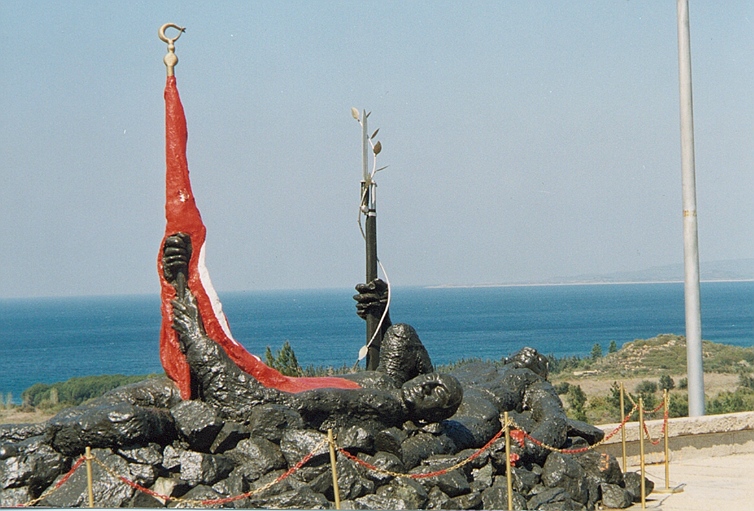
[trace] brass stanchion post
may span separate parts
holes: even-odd
[[[654,490],[658,493],[678,493],[683,492],[682,485],[672,488],[670,486],[669,452],[669,399],[668,390],[664,388],[664,415],[663,419],[664,437],[665,472],[665,487],[662,489]]]
[[[336,464],[336,459],[335,446],[333,434],[332,429],[328,429],[328,438],[330,454],[330,458],[332,470],[333,484],[333,490],[336,509],[339,510],[340,508],[340,500],[338,480]]]
[[[643,398],[639,398],[638,404],[639,412],[639,429],[638,433],[639,435],[640,457],[640,470],[641,480],[640,484],[641,492],[641,508],[646,510],[646,493],[645,470],[644,434]]]
[[[92,468],[92,462],[91,447],[87,446],[85,449],[86,469],[87,473],[87,485],[89,505],[90,509],[94,507],[93,483]]]
[[[510,459],[511,453],[508,413],[507,410],[504,414],[505,442],[506,468],[507,493],[508,509],[509,511],[513,511],[512,490],[512,472]]]
[[[620,387],[620,394],[621,424],[623,424],[621,429],[622,447],[622,464],[623,472],[625,473],[627,469],[626,437],[625,422],[625,403],[624,399],[625,391],[623,382],[621,382]]]
[[[663,417],[664,435],[665,473],[665,490],[668,491],[670,490],[669,480],[670,478],[669,467],[669,448],[668,413],[668,390],[664,388],[664,413]]]

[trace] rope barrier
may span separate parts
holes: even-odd
[[[511,420],[512,425],[516,428],[510,435],[519,442],[522,448],[524,445],[524,438],[528,439],[537,446],[556,452],[563,454],[580,454],[597,448],[605,443],[616,434],[623,429],[633,414],[638,408],[638,403],[624,418],[622,422],[612,431],[603,437],[603,439],[595,443],[585,447],[573,449],[563,449],[554,447],[542,442],[524,431],[518,424]]]
[[[663,408],[665,409],[664,413],[663,422],[662,428],[660,432],[660,437],[663,437],[668,423],[668,413],[666,403],[666,399],[664,398],[657,407],[650,411],[644,411],[645,414],[651,414],[656,412]],[[646,422],[642,422],[644,433],[648,441],[653,445],[658,445],[662,440],[661,438],[653,439],[650,434]]]
[[[60,479],[55,485],[33,500],[14,507],[28,507],[33,506],[51,495],[70,479],[74,472],[88,460],[95,462],[111,477],[136,490],[166,502],[171,501],[196,506],[207,506],[227,504],[250,497],[265,491],[289,477],[304,466],[328,444],[328,439],[325,439],[295,465],[275,479],[256,489],[234,496],[212,499],[188,499],[161,494],[145,487],[117,473],[94,455],[80,457],[65,476]]]
[[[386,470],[371,464],[359,458],[340,447],[337,447],[338,452],[342,454],[351,461],[363,466],[369,470],[380,474],[400,478],[421,479],[440,476],[461,468],[475,459],[491,447],[493,443],[499,439],[504,433],[504,428],[500,428],[502,429],[495,435],[481,448],[465,459],[447,468],[438,470],[433,472],[418,474],[408,474]]]
[[[87,454],[78,458],[69,471],[39,497],[14,507],[25,507],[34,506],[57,491],[86,462],[95,462],[111,477],[141,492],[166,502],[170,501],[195,506],[209,506],[226,504],[254,496],[263,492],[286,479],[305,466],[310,460],[327,446],[338,452],[346,458],[370,471],[383,475],[399,478],[422,479],[441,476],[461,468],[480,456],[505,434],[506,428],[513,428],[508,434],[523,448],[527,439],[537,446],[563,454],[580,454],[600,447],[623,429],[637,410],[643,418],[644,411],[639,403],[632,401],[633,407],[618,426],[599,441],[585,447],[573,449],[561,449],[547,444],[537,439],[520,427],[514,420],[501,418],[501,429],[483,446],[464,459],[446,468],[426,473],[410,474],[402,473],[380,468],[361,459],[339,446],[331,435],[324,439],[297,463],[275,479],[253,490],[233,496],[210,499],[188,499],[161,494],[143,486],[117,473],[87,450]],[[667,396],[660,405],[649,413],[653,413],[664,407],[664,415],[662,435],[666,433],[668,420]],[[659,444],[660,440],[653,440],[644,421],[640,420],[644,433],[641,437],[646,436],[653,445]],[[518,454],[507,452],[512,467],[519,458]]]
[[[58,490],[61,486],[67,482],[73,474],[86,460],[86,456],[81,456],[72,466],[70,470],[56,483],[38,497],[26,503],[15,506],[16,507],[31,507],[48,497]]]

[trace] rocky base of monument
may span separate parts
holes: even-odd
[[[99,507],[215,507],[328,509],[336,507],[326,433],[307,426],[298,411],[280,404],[265,404],[254,407],[246,422],[223,421],[213,407],[199,400],[181,401],[171,382],[160,379],[116,389],[93,403],[65,410],[44,424],[0,426],[0,507],[28,504],[53,507],[88,506],[86,470],[70,471],[88,447],[92,447],[94,504]],[[453,419],[421,426],[410,423],[373,433],[355,424],[335,431],[337,446],[362,463],[339,453],[337,464],[339,493],[343,509],[507,509],[506,459],[504,439],[500,438],[481,448],[460,448]],[[616,459],[593,450],[570,454],[602,438],[601,430],[570,420],[565,452],[549,452],[542,463],[519,462],[512,470],[514,508],[555,510],[625,508],[640,499],[640,477],[634,473],[622,473]],[[437,475],[418,478],[397,476],[429,473]],[[654,485],[646,480],[647,493]]]

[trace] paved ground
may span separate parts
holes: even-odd
[[[754,453],[692,459],[670,462],[670,488],[682,486],[683,492],[668,494],[653,493],[647,498],[646,509],[659,509],[665,511],[710,511],[714,510],[737,511],[750,511],[754,509]],[[665,489],[665,465],[653,465],[646,468],[646,474],[655,484],[656,489]],[[640,509],[642,505],[638,504],[629,509],[633,511]],[[628,470],[640,471],[640,467],[628,467]]]

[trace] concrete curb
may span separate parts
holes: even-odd
[[[741,412],[739,413],[688,418],[672,418],[668,422],[670,461],[677,460],[754,453],[754,412]],[[647,463],[664,463],[663,419],[645,422],[652,441],[644,439],[644,447]],[[638,464],[639,450],[639,421],[626,424],[626,452],[628,464]],[[620,432],[604,443],[601,450],[618,458],[622,458],[622,436]],[[608,424],[597,426],[608,434],[614,431],[620,424]]]

